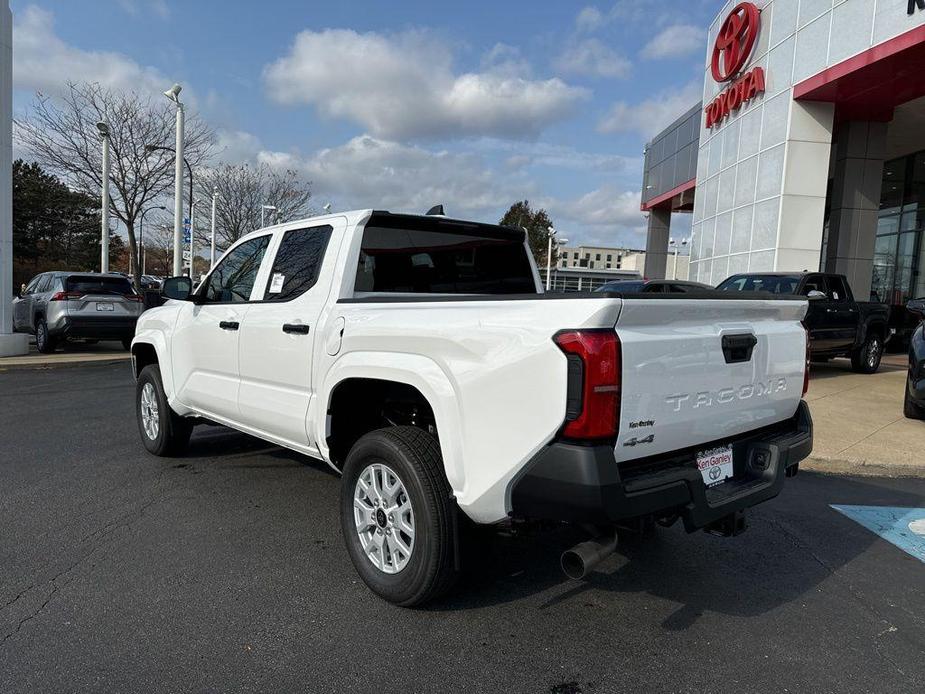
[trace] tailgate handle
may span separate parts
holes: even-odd
[[[726,363],[730,364],[747,362],[751,360],[753,350],[759,340],[752,334],[740,334],[738,335],[724,335],[722,338],[722,348]]]

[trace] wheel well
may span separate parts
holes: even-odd
[[[875,335],[881,338],[881,340],[885,340],[887,333],[887,327],[885,323],[876,322],[871,324],[867,327],[866,334],[871,335]]]
[[[416,426],[437,436],[436,424],[432,408],[421,392],[408,384],[377,379],[351,378],[339,383],[333,391],[328,412],[330,424],[329,435],[327,439],[331,460],[341,468],[353,444],[366,433],[389,426],[404,425]]]
[[[145,367],[151,364],[157,364],[158,360],[156,351],[153,345],[146,343],[137,343],[132,347],[132,351],[134,375],[137,378]]]

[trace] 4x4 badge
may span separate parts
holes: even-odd
[[[638,439],[634,437],[624,442],[623,445],[625,447],[634,447],[638,445],[645,444],[653,443],[655,439],[655,434],[651,434],[643,439]]]

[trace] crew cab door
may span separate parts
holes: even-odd
[[[857,306],[848,290],[846,282],[841,276],[829,275],[827,279],[827,295],[829,299],[829,305],[827,309],[831,334],[832,349],[848,349],[854,345],[859,329],[860,315]]]
[[[197,411],[236,422],[239,418],[237,406],[239,381],[238,358],[241,326],[251,306],[250,301],[272,234],[247,239],[231,249],[214,268],[197,292],[196,302],[184,302],[177,319],[171,346],[171,354],[175,388],[180,402]]]
[[[799,293],[808,297],[810,293],[816,291],[825,294],[826,298],[820,298],[810,299],[808,303],[808,309],[805,322],[810,334],[811,348],[814,352],[822,352],[833,349],[834,341],[832,335],[832,306],[830,301],[824,276],[817,274],[806,276]]]
[[[241,328],[239,412],[243,423],[284,442],[315,448],[305,423],[313,390],[312,373],[314,346],[324,347],[323,336],[318,336],[320,320],[330,292],[337,253],[346,225],[346,219],[338,219],[324,224],[286,229],[278,232],[272,262],[255,294],[259,299],[250,308]]]

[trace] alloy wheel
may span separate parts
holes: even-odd
[[[365,555],[376,568],[387,574],[396,574],[406,567],[414,550],[415,534],[414,514],[410,498],[402,481],[391,468],[381,463],[375,463],[366,467],[357,479],[354,492],[353,509],[356,532]]]
[[[149,382],[142,387],[140,408],[143,428],[147,437],[152,441],[156,441],[159,431],[159,412],[156,394],[153,384]]]

